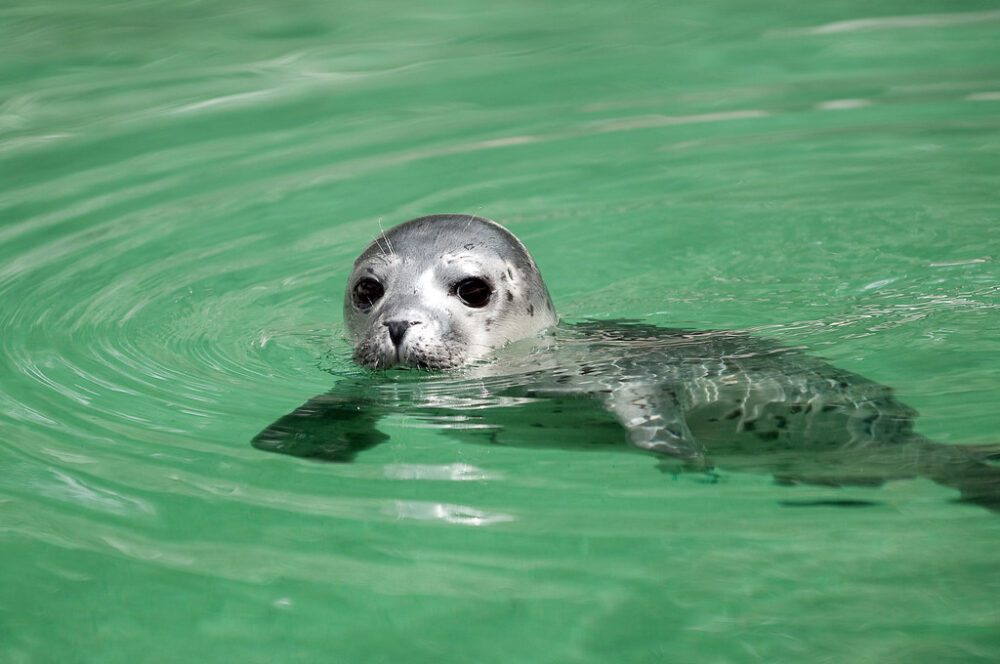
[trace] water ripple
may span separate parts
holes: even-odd
[[[309,604],[289,579],[328,594],[334,586],[400,595],[539,597],[594,606],[593,579],[610,606],[695,550],[716,555],[719,534],[761,518],[773,497],[765,483],[729,486],[747,501],[661,480],[643,457],[526,452],[510,448],[457,449],[445,432],[482,433],[481,409],[498,403],[470,390],[476,376],[428,378],[427,397],[465,414],[419,421],[385,418],[390,441],[351,465],[315,463],[261,452],[247,444],[266,425],[355,370],[340,327],[342,291],[352,259],[379,228],[429,211],[470,210],[509,223],[534,251],[566,318],[640,318],[665,325],[743,328],[849,358],[875,349],[931,369],[896,373],[915,396],[942,400],[939,431],[971,420],[967,433],[990,431],[995,353],[996,259],[976,233],[994,226],[995,81],[988,70],[911,67],[927,44],[901,45],[870,69],[857,53],[883,53],[881,31],[995,22],[1000,12],[837,20],[797,30],[802,39],[760,39],[790,17],[750,11],[728,22],[701,4],[679,9],[679,22],[650,16],[649,29],[612,44],[608,27],[564,9],[526,30],[522,11],[498,6],[504,37],[491,40],[452,16],[396,18],[325,5],[311,36],[268,35],[237,2],[210,19],[169,3],[122,4],[49,23],[60,8],[43,3],[0,8],[3,53],[0,104],[0,531],[27,554],[8,569],[26,571],[22,596],[61,595],[64,581],[163,587],[174,608],[184,578],[266,588],[268,605],[294,611]],[[952,347],[974,349],[966,358],[944,352]]]
[[[821,35],[856,32],[860,31],[917,28],[937,28],[974,23],[988,22],[1000,20],[1000,11],[993,11],[926,14],[843,20],[829,23],[814,27],[785,32],[802,34]]]

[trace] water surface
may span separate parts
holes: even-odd
[[[611,449],[585,452],[466,444],[399,413],[382,424],[389,440],[349,465],[322,464],[254,450],[248,441],[275,418],[330,387],[349,366],[340,334],[342,289],[352,257],[384,226],[430,212],[472,212],[503,221],[530,246],[565,320],[630,318],[679,327],[751,329],[883,383],[921,412],[918,431],[945,444],[996,444],[999,412],[1000,5],[997,1],[748,5],[727,0],[680,4],[397,3],[7,2],[0,13],[0,659],[9,662],[256,661],[939,661],[1000,659],[997,515],[954,502],[955,492],[926,481],[900,481],[881,489],[775,486],[767,475],[723,472],[719,484],[659,474],[652,459]],[[823,505],[831,500],[876,504],[852,509]]]

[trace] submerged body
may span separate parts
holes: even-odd
[[[533,260],[518,240],[496,223],[474,217],[448,215],[414,220],[392,230],[359,256],[345,296],[345,315],[358,363],[373,369],[400,368],[450,369],[442,373],[379,371],[348,378],[270,426],[254,439],[255,447],[295,455],[343,462],[385,438],[375,428],[379,418],[397,411],[445,424],[450,432],[489,433],[487,441],[514,444],[531,441],[558,446],[583,445],[596,434],[606,445],[626,441],[676,467],[705,471],[714,467],[771,472],[782,481],[833,484],[878,484],[888,479],[923,476],[960,489],[964,499],[995,507],[1000,503],[1000,472],[972,450],[932,443],[913,432],[914,411],[894,398],[891,389],[792,349],[739,332],[697,332],[630,323],[585,323],[555,328],[554,308]],[[604,424],[616,423],[625,436],[615,435],[610,427],[584,426],[587,410],[605,414]]]

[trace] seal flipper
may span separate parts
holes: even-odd
[[[686,423],[681,403],[675,392],[650,385],[621,385],[604,397],[606,406],[626,429],[630,443],[642,450],[681,461],[686,469],[697,470],[710,470],[713,464],[706,458],[705,449],[696,440]]]
[[[1000,468],[995,464],[1000,455],[1000,446],[996,445],[972,446],[936,444],[920,439],[923,446],[921,474],[944,486],[959,489],[961,496],[959,501],[975,504],[1000,513]]]
[[[383,413],[377,404],[340,390],[336,390],[313,398],[292,412],[280,418],[255,436],[251,442],[254,447],[267,451],[334,462],[350,462],[358,452],[372,447],[387,440],[388,436],[378,431],[375,425]]]

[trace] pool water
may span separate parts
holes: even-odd
[[[895,387],[899,398],[921,412],[917,430],[942,444],[996,444],[1000,430],[1000,2],[995,0],[796,3],[485,3],[185,2],[14,2],[0,9],[0,662],[319,662],[997,661],[1000,657],[999,514],[955,502],[958,493],[925,480],[893,482],[882,488],[780,487],[764,474],[720,471],[720,482],[657,472],[654,458],[610,448],[585,451],[472,444],[398,412],[380,424],[389,440],[347,464],[318,463],[260,451],[248,443],[260,430],[351,371],[339,310],[350,262],[382,228],[431,212],[470,212],[502,221],[532,249],[564,321],[628,318],[674,327],[745,329],[808,349],[838,366]]]

